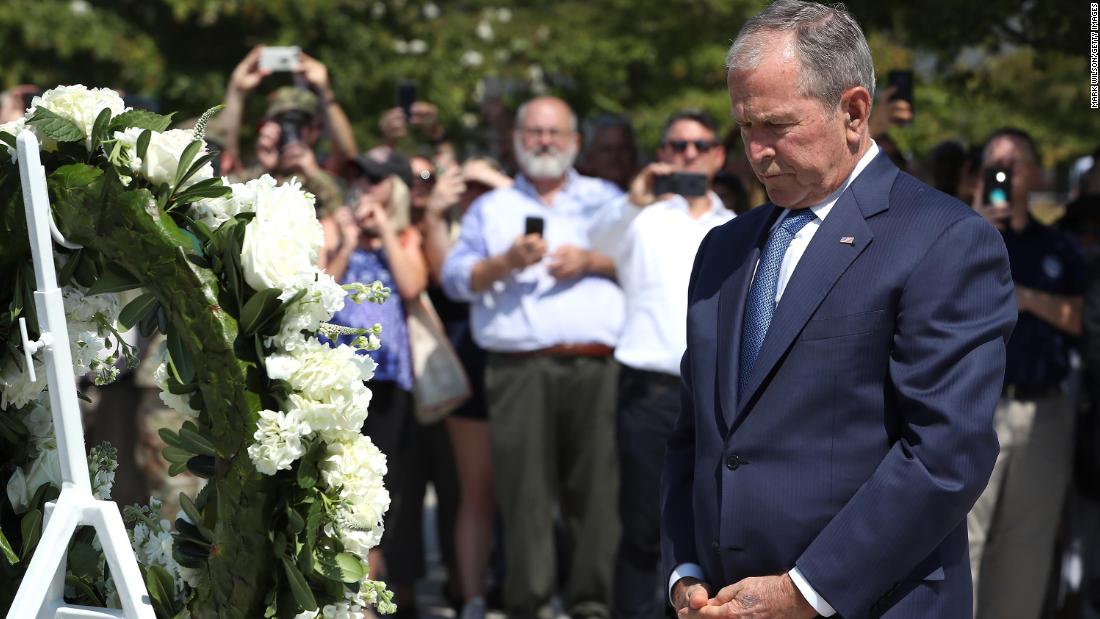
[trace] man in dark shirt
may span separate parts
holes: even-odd
[[[1070,371],[1069,349],[1081,331],[1081,309],[1086,267],[1080,247],[1067,235],[1030,218],[1026,197],[1041,181],[1038,152],[1030,135],[1018,129],[1001,129],[990,136],[983,151],[982,174],[973,207],[1001,230],[1009,255],[1019,314],[1018,321],[1007,347],[1006,383],[994,418],[1001,450],[988,486],[967,518],[977,618],[1039,616],[1053,552],[1055,534],[1072,467],[1073,408],[1061,385]],[[1001,190],[985,192],[985,171],[1011,169],[1011,185]]]

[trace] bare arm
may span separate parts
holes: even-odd
[[[428,270],[421,249],[421,237],[414,227],[398,233],[387,225],[381,235],[383,246],[394,279],[396,291],[402,299],[407,301],[417,298],[426,289],[428,280]]]
[[[320,61],[302,52],[299,72],[318,95],[329,132],[332,146],[330,158],[326,162],[326,169],[338,174],[342,169],[344,163],[358,152],[357,146],[350,123],[344,111],[336,100],[331,84],[327,67]]]
[[[237,66],[231,75],[223,103],[224,107],[218,117],[219,121],[225,129],[226,139],[225,151],[238,161],[241,161],[239,142],[239,137],[243,114],[245,98],[248,92],[255,88],[268,72],[259,68],[259,58],[264,45],[256,45]]]
[[[1031,313],[1069,335],[1078,336],[1082,334],[1082,318],[1083,296],[1064,296],[1044,292],[1023,286],[1016,285],[1015,289],[1018,308],[1020,312],[1027,311]]]

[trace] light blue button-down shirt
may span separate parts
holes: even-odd
[[[448,297],[471,303],[471,320],[475,342],[485,349],[498,352],[530,351],[561,344],[597,343],[615,346],[623,323],[623,296],[616,282],[606,278],[590,275],[559,282],[549,274],[547,266],[551,254],[564,244],[590,249],[588,231],[601,206],[621,196],[623,191],[608,181],[584,176],[570,169],[567,181],[548,206],[541,202],[535,189],[525,177],[519,175],[513,187],[498,189],[486,194],[473,203],[462,220],[460,234],[443,267],[442,286]],[[545,221],[543,236],[547,244],[547,255],[542,261],[499,280],[481,294],[471,290],[471,274],[475,263],[505,253],[524,229],[527,216],[542,217]]]

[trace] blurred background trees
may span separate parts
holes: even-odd
[[[122,0],[5,0],[0,6],[0,88],[30,82],[46,88],[63,82],[107,86],[159,99],[161,108],[194,117],[221,100],[230,71],[255,43],[297,45],[327,64],[337,95],[353,121],[361,146],[373,144],[380,112],[394,106],[396,83],[404,78],[418,82],[421,97],[436,104],[451,135],[474,137],[485,107],[499,101],[508,110],[532,94],[547,92],[565,96],[582,116],[599,111],[626,113],[635,121],[644,150],[652,152],[663,118],[681,106],[704,107],[723,120],[729,119],[723,62],[726,48],[744,19],[765,3],[761,0]],[[1100,139],[1097,112],[1088,107],[1088,4],[1074,0],[938,0],[931,2],[853,0],[847,4],[869,35],[882,85],[888,69],[911,68],[916,70],[916,119],[911,125],[891,132],[904,151],[921,157],[934,143],[951,137],[974,143],[998,126],[1014,123],[1031,131],[1043,147],[1046,167],[1064,165],[1069,158],[1094,151]],[[258,119],[264,107],[263,93],[289,81],[288,75],[274,75],[250,98],[247,119]]]

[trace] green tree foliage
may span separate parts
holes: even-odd
[[[494,77],[508,109],[533,93],[552,92],[565,96],[582,116],[597,110],[630,114],[647,149],[654,147],[662,120],[670,111],[685,106],[706,108],[722,120],[728,117],[723,64],[726,47],[746,17],[764,5],[763,0],[253,0],[9,0],[0,5],[0,43],[5,51],[0,68],[0,85],[73,83],[114,86],[130,93],[159,96],[163,109],[180,109],[182,119],[220,102],[231,69],[255,43],[299,45],[328,65],[338,97],[349,114],[363,146],[374,142],[379,114],[395,104],[395,87],[401,78],[417,81],[422,97],[437,104],[451,135],[472,137],[480,116],[488,75]],[[871,37],[879,71],[917,65],[917,120],[894,134],[905,150],[921,153],[946,137],[976,142],[995,127],[1014,123],[1031,130],[1045,147],[1047,164],[1095,149],[1097,116],[1088,106],[1087,4],[1071,0],[890,2],[851,0],[849,6]],[[262,94],[289,80],[285,74],[269,77],[249,101],[245,136],[264,108]]]

